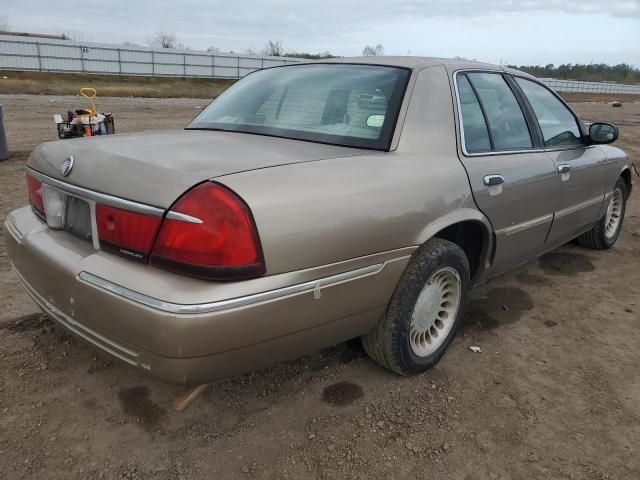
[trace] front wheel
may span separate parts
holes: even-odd
[[[414,256],[400,280],[392,297],[385,315],[374,329],[362,338],[363,346],[370,357],[384,367],[399,374],[406,375],[418,373],[434,366],[442,357],[455,335],[464,315],[465,306],[470,275],[468,261],[464,252],[458,245],[445,240],[436,238],[423,245]]]
[[[613,192],[609,200],[605,214],[592,229],[577,238],[578,243],[583,247],[600,250],[609,249],[613,247],[617,240],[621,230],[624,218],[626,208],[627,190],[626,184],[623,178],[619,178],[615,185]]]

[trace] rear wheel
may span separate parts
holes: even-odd
[[[463,317],[469,281],[469,264],[464,252],[457,244],[441,239],[432,239],[418,250],[401,278],[389,304],[386,314],[374,329],[362,338],[365,350],[372,359],[381,365],[399,374],[406,375],[418,373],[430,368],[438,362],[452,341]]]
[[[600,250],[609,249],[615,244],[622,228],[626,208],[627,188],[624,179],[620,177],[617,181],[607,207],[606,213],[592,229],[577,238],[578,243],[583,247]]]

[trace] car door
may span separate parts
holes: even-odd
[[[544,250],[546,240],[552,221],[555,204],[554,195],[556,186],[555,167],[552,159],[540,146],[539,136],[534,133],[531,113],[523,109],[508,77],[501,72],[469,71],[458,71],[455,75],[461,142],[460,158],[465,167],[477,206],[490,220],[494,229],[496,245],[494,259],[488,276],[497,275],[536,256]]]
[[[607,188],[603,181],[607,176],[608,165],[606,156],[600,147],[586,145],[578,120],[571,110],[552,92],[545,86],[535,81],[515,76],[515,80],[532,108],[540,128],[545,150],[553,161],[556,169],[557,184],[556,203],[554,210],[554,218],[548,238],[549,248],[574,238],[592,226],[601,217],[604,198]]]

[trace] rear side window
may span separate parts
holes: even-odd
[[[575,118],[568,108],[549,91],[544,87],[534,82],[522,78],[516,77],[515,79],[518,84],[527,98],[537,118],[539,124],[542,131],[545,147],[576,146],[583,144],[581,134]]]
[[[487,151],[491,149],[490,139],[485,119],[481,108],[477,98],[467,78],[463,75],[458,75],[457,80],[463,127],[463,134],[466,151],[471,153],[476,152]]]
[[[513,150],[530,149],[533,145],[530,133],[524,115],[514,94],[501,74],[479,73],[467,73],[469,80],[476,92],[481,106],[489,124],[490,137],[495,150]]]

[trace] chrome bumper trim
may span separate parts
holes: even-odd
[[[15,267],[10,261],[10,263],[13,271],[20,282],[30,296],[39,307],[50,317],[74,333],[93,345],[129,364],[135,366],[139,365],[137,353],[124,347],[101,335],[81,324],[61,311],[35,291]]]
[[[217,312],[250,305],[292,295],[310,292],[314,292],[314,298],[321,298],[321,289],[330,286],[363,277],[376,274],[382,270],[385,264],[377,264],[326,277],[320,279],[245,296],[213,302],[194,304],[181,304],[163,301],[116,284],[82,270],[78,276],[79,280],[108,292],[146,306],[165,312],[175,314],[199,314]]]
[[[160,217],[164,214],[164,209],[124,199],[106,194],[93,191],[64,182],[36,171],[27,166],[28,174],[44,183],[77,197],[107,205],[117,208],[125,209],[133,212]]]
[[[7,219],[4,224],[5,230],[7,232],[11,235],[18,244],[22,244],[23,235],[18,230],[15,225],[14,225]]]

